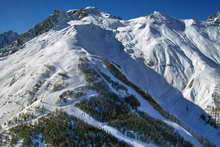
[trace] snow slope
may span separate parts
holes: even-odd
[[[118,28],[119,33],[116,36],[128,50],[132,50],[131,57],[142,60],[143,63],[164,77],[168,83],[179,90],[183,94],[185,98],[205,109],[209,105],[214,105],[212,95],[214,88],[218,85],[219,81],[220,46],[219,45],[219,27],[208,26],[205,22],[197,22],[194,20],[179,20],[165,16],[155,11],[152,15],[131,20],[128,21],[128,26],[124,27]],[[214,82],[207,83],[210,80]]]
[[[155,118],[163,121],[174,128],[182,136],[196,146],[202,146],[194,134],[204,137],[217,146],[220,145],[219,134],[220,130],[212,127],[201,119],[201,115],[207,116],[203,109],[209,106],[215,106],[213,95],[220,87],[220,27],[211,25],[209,22],[202,22],[190,19],[188,20],[180,20],[155,12],[151,15],[129,20],[123,20],[119,19],[92,7],[83,9],[83,16],[77,14],[77,17],[68,16],[76,11],[72,10],[64,12],[58,14],[60,18],[53,27],[46,31],[41,32],[39,35],[30,37],[24,45],[24,47],[13,54],[0,59],[0,123],[5,128],[9,127],[5,123],[22,113],[26,113],[33,110],[36,106],[45,106],[48,110],[53,111],[60,106],[55,105],[62,93],[67,90],[76,89],[86,85],[84,74],[77,68],[81,57],[98,58],[110,61],[120,67],[120,71],[133,83],[152,96],[161,107],[166,111],[174,115],[182,124],[179,124],[166,119],[159,114],[154,108],[129,86],[124,84],[132,94],[136,95],[141,105],[138,109],[144,112]],[[91,118],[87,114],[80,118],[82,111],[77,108],[62,108],[72,115],[76,116],[91,125],[96,127],[100,127],[101,123]],[[105,130],[110,131],[112,135],[134,146],[146,146],[146,144],[131,139],[117,132],[117,130],[108,126],[101,126]],[[116,81],[121,82],[116,77],[110,75],[108,69],[102,64],[95,63],[103,72],[107,73]],[[67,75],[67,79],[61,75]],[[73,109],[78,112],[72,112]]]

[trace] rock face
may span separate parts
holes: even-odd
[[[10,31],[6,32],[5,32],[1,34],[0,35],[0,49],[5,47],[9,45],[16,40],[19,36],[16,32]]]
[[[89,7],[77,10],[56,11],[46,19],[19,37],[11,47],[6,49],[11,52],[0,58],[0,123],[1,127],[0,134],[0,145],[34,145],[45,146],[49,144],[53,146],[147,146],[205,146],[220,145],[219,127],[215,118],[211,118],[205,111],[207,107],[218,107],[219,103],[220,63],[220,27],[216,25],[210,25],[210,21],[199,21],[190,19],[181,20],[155,12],[148,16],[127,20],[123,20],[101,11],[93,7]]]
[[[216,12],[216,13],[208,18],[208,22],[209,22],[213,25],[220,25],[220,12]]]

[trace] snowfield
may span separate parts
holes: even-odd
[[[86,96],[74,101],[70,101],[70,104],[65,106],[58,106],[57,103],[60,95],[67,90],[76,90],[86,85],[84,74],[79,70],[78,66],[81,57],[87,57],[96,64],[100,71],[110,76],[112,80],[122,84],[128,89],[128,93],[135,95],[140,103],[138,110],[145,112],[151,116],[164,122],[173,128],[185,139],[197,147],[202,146],[194,134],[207,138],[213,145],[220,146],[220,130],[211,126],[201,119],[201,114],[206,116],[205,109],[209,106],[217,106],[212,93],[218,93],[220,98],[220,54],[220,26],[213,26],[206,21],[202,22],[190,19],[182,20],[163,15],[158,12],[154,12],[148,16],[127,20],[123,20],[119,19],[92,7],[88,7],[83,10],[89,15],[78,19],[61,19],[58,25],[46,32],[37,36],[25,43],[24,47],[13,54],[5,57],[0,57],[0,124],[4,130],[14,126],[6,125],[7,122],[22,113],[35,112],[35,107],[43,107],[50,111],[61,109],[90,125],[96,127],[133,146],[158,146],[153,143],[149,144],[127,137],[114,128],[96,120],[78,108],[72,105],[83,99],[88,99],[97,93],[93,91],[88,91]],[[113,76],[101,62],[97,63],[94,61],[104,59],[112,62],[120,67],[121,72],[133,83],[152,96],[157,103],[166,111],[175,116],[181,123],[181,125],[165,118],[156,110],[140,95],[136,91]],[[118,93],[120,96],[124,93]]]

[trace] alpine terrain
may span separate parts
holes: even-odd
[[[3,37],[6,35],[0,35],[0,107],[0,146],[33,146],[42,147],[46,146],[61,147],[90,147],[109,146],[128,147],[132,146],[139,147],[154,147],[158,146],[167,147],[209,147],[220,146],[220,13],[216,13],[205,21],[201,21],[190,19],[178,19],[164,15],[159,12],[154,12],[147,16],[126,20],[111,15],[93,7],[88,7],[83,9],[63,11],[56,10],[46,19],[23,34],[9,33],[11,37]]]
[[[19,36],[16,32],[10,31],[4,33],[0,33],[0,47],[2,51],[3,49],[1,48],[5,48],[17,39],[18,39],[18,35]]]

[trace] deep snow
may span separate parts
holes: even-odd
[[[180,20],[160,14],[159,12],[155,12],[151,15],[129,20],[121,20],[106,13],[100,11],[93,7],[89,7],[84,10],[90,15],[80,19],[65,20],[67,25],[60,25],[41,35],[34,38],[26,43],[24,48],[9,56],[0,59],[0,90],[0,125],[22,112],[26,112],[35,106],[43,105],[50,110],[55,110],[56,106],[55,103],[61,93],[66,90],[71,89],[75,89],[86,84],[83,74],[78,69],[79,58],[85,56],[87,57],[94,56],[105,58],[117,64],[121,67],[121,71],[134,83],[150,94],[166,111],[170,112],[174,115],[182,122],[182,126],[165,119],[145,101],[130,88],[130,92],[136,95],[141,103],[141,107],[139,109],[158,119],[165,121],[169,125],[174,127],[180,134],[197,146],[200,146],[198,142],[185,128],[189,128],[198,134],[209,139],[209,141],[220,146],[219,134],[219,130],[213,128],[206,124],[200,117],[204,112],[201,108],[205,109],[208,106],[215,106],[212,95],[219,88],[220,78],[220,27],[210,25],[206,22],[202,22],[190,19],[186,20]],[[143,144],[125,137],[120,134],[117,130],[101,124],[84,113],[82,120],[96,127],[101,127],[105,130],[109,131],[115,136],[129,142],[135,146],[142,146]],[[63,84],[63,90],[54,92],[50,86],[56,84]],[[65,109],[71,114],[79,117],[79,113],[83,113],[78,108],[73,108],[74,110]],[[71,78],[68,80],[62,80],[58,73],[67,73]],[[34,96],[30,93],[39,81],[42,85],[37,90]],[[54,70],[48,70],[48,66],[53,66]],[[101,67],[99,68],[103,70],[108,70]]]

